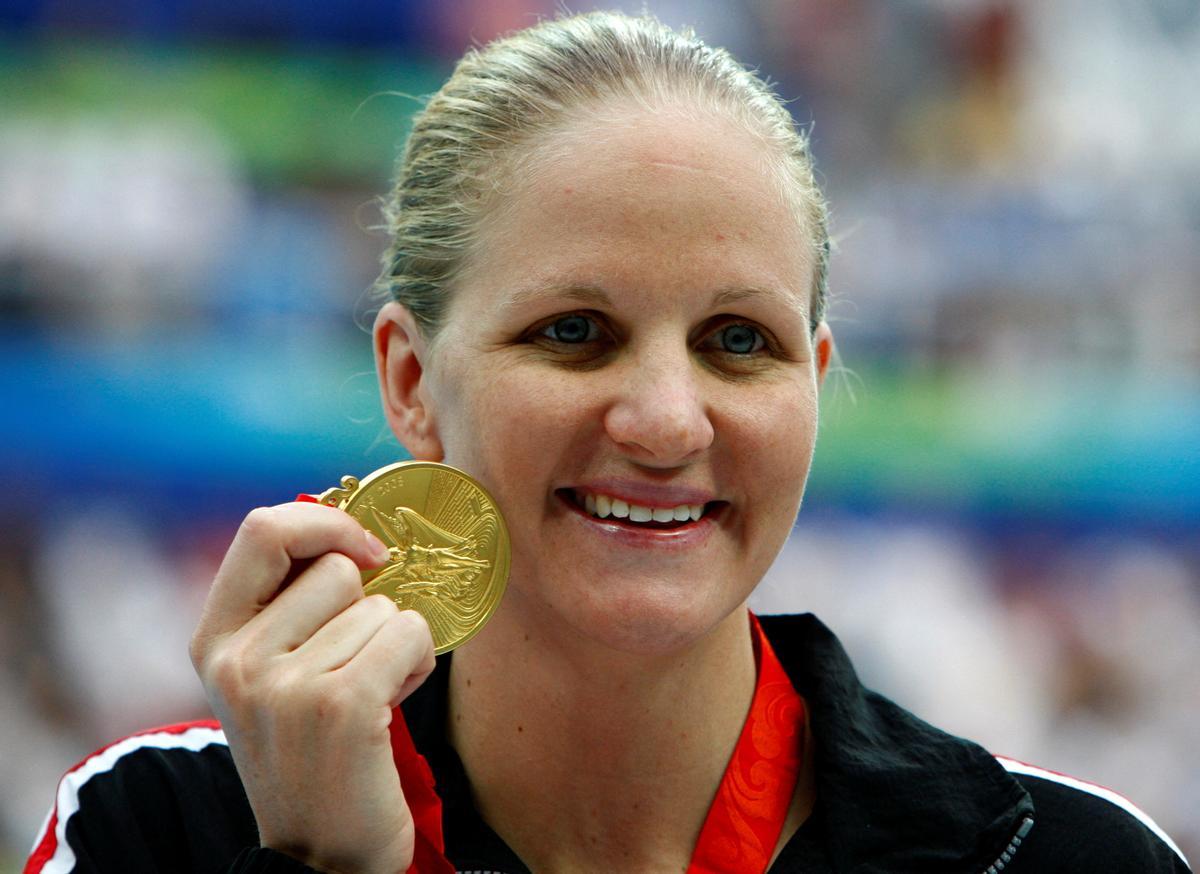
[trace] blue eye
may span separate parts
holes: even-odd
[[[738,355],[748,355],[761,350],[765,345],[765,339],[759,331],[747,324],[731,324],[719,330],[715,336],[720,348],[726,352]]]
[[[599,340],[600,333],[599,328],[593,320],[583,315],[570,315],[559,319],[546,326],[541,332],[547,338],[563,344],[579,344]]]

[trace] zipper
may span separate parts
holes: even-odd
[[[998,859],[985,869],[984,874],[998,874],[1006,868],[1019,847],[1034,825],[1032,817],[1025,817],[1011,840]]]

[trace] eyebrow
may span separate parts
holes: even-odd
[[[599,287],[583,284],[571,284],[569,285],[551,285],[526,288],[515,291],[506,303],[506,308],[517,308],[542,299],[561,298],[592,306],[611,306],[611,299],[607,293]]]
[[[504,308],[517,308],[543,299],[560,298],[595,307],[611,307],[612,301],[608,293],[600,287],[586,284],[536,286],[515,291]],[[710,307],[718,308],[755,298],[765,298],[793,308],[798,302],[790,293],[771,287],[747,286],[734,286],[721,289],[713,296]]]
[[[751,286],[749,287],[732,287],[723,289],[714,296],[711,306],[720,307],[746,300],[756,298],[766,298],[788,306],[795,306],[797,299],[787,292],[773,287],[765,287]]]

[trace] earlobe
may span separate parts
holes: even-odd
[[[384,305],[376,318],[373,330],[374,353],[384,414],[392,431],[414,458],[420,460],[441,461],[444,455],[433,410],[428,397],[426,369],[428,346],[410,311],[401,304],[393,301]]]
[[[834,353],[834,341],[832,331],[826,322],[822,321],[818,326],[813,336],[813,342],[817,368],[817,380],[818,388],[822,385],[829,368]]]

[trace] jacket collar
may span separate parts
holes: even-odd
[[[762,626],[797,691],[806,701],[815,748],[818,839],[834,871],[982,871],[1000,855],[1024,818],[1032,815],[1033,805],[1025,789],[980,746],[938,730],[861,684],[846,652],[832,632],[812,615],[760,617]]]
[[[771,644],[797,691],[804,697],[814,743],[817,800],[815,812],[785,849],[772,870],[828,870],[866,874],[877,872],[982,872],[999,856],[1033,807],[1027,792],[982,747],[936,729],[861,684],[845,650],[832,632],[813,615],[759,617]],[[459,869],[490,868],[515,872],[528,870],[481,818],[473,805],[470,785],[457,754],[444,738],[450,654],[439,656],[436,671],[401,705],[416,746],[426,757],[437,778],[451,860]]]

